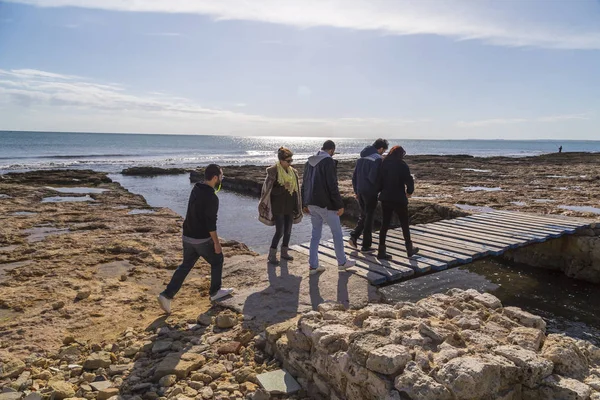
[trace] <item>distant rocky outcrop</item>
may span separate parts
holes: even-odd
[[[148,176],[171,175],[179,175],[188,173],[190,171],[188,169],[178,168],[165,168],[146,166],[139,167],[133,167],[122,170],[122,175],[133,176]]]

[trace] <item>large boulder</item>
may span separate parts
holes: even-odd
[[[589,367],[588,360],[576,344],[575,340],[564,335],[552,334],[547,337],[542,350],[542,356],[554,363],[554,373],[567,377],[582,380],[589,374]]]
[[[535,328],[523,327],[515,327],[510,333],[507,338],[507,341],[512,344],[517,345],[530,350],[538,352],[544,339],[544,333],[540,330]]]
[[[544,332],[546,328],[546,324],[544,320],[539,316],[534,315],[521,309],[517,307],[505,307],[503,310],[505,315],[515,321],[524,326],[538,329]]]
[[[160,363],[156,368],[154,375],[154,379],[157,381],[163,377],[169,375],[175,375],[179,379],[185,379],[189,374],[189,373],[198,369],[205,364],[206,360],[205,357],[199,354],[187,352],[188,353],[169,353]]]
[[[430,400],[452,400],[452,393],[443,385],[439,383],[421,370],[419,368],[415,362],[409,362],[406,367],[403,373],[396,378],[394,385],[396,389],[400,392],[401,396],[404,395],[411,399]]]
[[[529,387],[535,387],[545,378],[552,374],[553,368],[554,366],[552,362],[539,356],[535,352],[524,349],[518,346],[510,346],[501,346],[494,349],[495,353],[508,359],[514,363],[520,370],[522,383]]]
[[[408,348],[404,346],[395,344],[390,344],[372,350],[369,354],[366,362],[366,366],[369,370],[386,375],[391,375],[396,374],[401,371],[410,360],[411,362],[411,355]]]

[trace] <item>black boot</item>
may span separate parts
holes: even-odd
[[[269,264],[277,266],[281,263],[280,262],[277,258],[277,249],[275,248],[270,248],[269,253],[268,260]]]
[[[392,258],[392,256],[386,253],[386,246],[384,245],[380,245],[378,249],[377,259],[382,260],[391,260]]]
[[[281,258],[289,261],[293,261],[294,259],[294,257],[289,254],[289,248],[287,247],[282,247],[281,250]]]
[[[408,242],[406,243],[407,255],[409,258],[415,255],[419,252],[419,248],[413,246],[412,242]]]

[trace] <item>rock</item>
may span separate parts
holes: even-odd
[[[77,292],[75,299],[78,301],[80,301],[88,298],[91,294],[91,290],[89,289],[84,289]]]
[[[209,315],[205,313],[202,313],[197,319],[197,323],[204,326],[208,326],[212,324],[212,317]]]
[[[127,274],[122,274],[119,279],[121,282],[125,282],[128,278]]]
[[[97,382],[92,382],[88,385],[95,391],[101,391],[110,388],[112,385],[113,384],[109,381],[99,381]]]
[[[259,389],[249,398],[252,400],[270,400],[271,398],[270,394],[265,390],[261,389]]]
[[[406,366],[404,372],[395,379],[394,385],[401,395],[407,395],[409,399],[430,400],[450,400],[453,398],[451,393],[448,389],[420,370],[415,362],[409,362]]]
[[[344,311],[345,309],[344,305],[340,303],[336,302],[325,302],[318,305],[317,310],[322,314],[324,314],[331,311]]]
[[[470,290],[465,291],[473,296],[473,300],[483,305],[488,308],[495,309],[500,308],[502,305],[500,300],[495,296],[489,293],[480,293],[473,289],[468,289]]]
[[[61,360],[66,361],[74,361],[80,358],[82,354],[82,353],[81,349],[78,344],[71,344],[66,347],[62,348],[58,355]]]
[[[556,375],[551,375],[544,380],[543,385],[539,388],[537,392],[540,399],[549,400],[588,400],[592,391],[590,387],[587,385],[574,379],[567,378]]]
[[[99,368],[108,368],[111,364],[111,354],[107,352],[103,351],[99,351],[91,354],[86,360],[83,365],[83,368],[89,370],[95,370]]]
[[[253,339],[255,335],[252,331],[248,330],[241,330],[235,337],[235,341],[236,341],[240,342],[243,346],[247,346]]]
[[[343,351],[347,350],[350,336],[355,331],[351,328],[340,324],[335,324],[331,325],[326,325],[315,330],[312,335],[311,339],[314,346],[322,349],[329,353],[334,353],[338,351]]]
[[[268,343],[274,344],[279,338],[289,330],[295,328],[297,325],[297,319],[293,319],[284,322],[272,325],[266,328],[265,332]]]
[[[377,335],[371,334],[363,334],[354,340],[349,347],[348,353],[352,358],[355,362],[362,366],[366,366],[366,364],[369,354],[375,349],[392,343],[389,338]]]
[[[36,392],[32,392],[23,398],[23,400],[43,400],[43,398],[40,394]],[[1,396],[0,398],[1,400]]]
[[[207,384],[211,383],[213,379],[212,376],[209,375],[204,373],[194,373],[191,377],[190,379],[193,381],[198,382],[202,382],[206,384]]]
[[[235,372],[234,375],[236,381],[241,384],[242,383],[250,381],[251,382],[257,382],[256,379],[256,375],[257,375],[255,371],[252,367],[243,367]]]
[[[52,302],[52,306],[53,310],[57,310],[61,309],[65,306],[65,302],[63,301],[58,301],[53,303]]]
[[[134,392],[138,392],[145,391],[153,386],[152,385],[152,384],[147,382],[145,383],[140,383],[135,385],[131,387],[131,390]]]
[[[12,388],[17,391],[27,390],[32,383],[32,380],[30,379],[31,375],[31,371],[23,371],[16,380],[9,385]]]
[[[225,312],[218,315],[217,315],[215,323],[216,322],[216,327],[223,329],[228,329],[234,327],[238,322],[236,314]]]
[[[0,393],[0,400],[18,400],[23,399],[24,394],[21,392],[3,392],[5,393]]]
[[[494,349],[495,353],[508,359],[513,362],[516,366],[520,368],[522,376],[522,383],[531,388],[535,387],[545,378],[552,374],[553,367],[553,363],[539,356],[533,351],[524,349],[518,346],[501,346]]]
[[[401,345],[391,344],[372,350],[369,354],[366,363],[366,367],[372,371],[386,375],[397,374],[412,359],[409,350]]]
[[[226,367],[222,364],[218,363],[213,364],[205,365],[199,372],[206,375],[210,376],[213,380],[217,379],[227,372],[227,371]]]
[[[205,387],[199,391],[199,395],[204,399],[206,400],[214,398],[213,397],[213,390],[209,387]]]
[[[152,348],[152,353],[159,353],[164,352],[169,350],[173,344],[173,340],[161,340],[156,342],[155,342]]]
[[[540,330],[535,328],[521,327],[513,328],[507,338],[508,343],[520,346],[526,349],[531,350],[536,352],[539,351],[541,345],[544,338],[544,333]]]
[[[49,381],[48,385],[54,392],[54,399],[59,400],[70,398],[75,396],[75,391],[72,384],[64,381],[59,380]]]
[[[177,381],[177,376],[173,374],[169,375],[166,375],[162,377],[159,381],[159,385],[162,387],[170,387],[174,385]]]
[[[587,359],[578,347],[573,339],[562,335],[552,334],[547,337],[542,349],[542,357],[546,358],[554,363],[554,373],[562,375],[566,377],[582,380],[589,374],[589,367]]]
[[[232,342],[228,342],[225,344],[220,346],[217,351],[218,354],[238,354],[239,351],[241,347],[242,346],[240,342],[234,341],[230,341]]]
[[[245,382],[240,384],[240,390],[244,393],[252,392],[256,391],[258,387],[255,383],[249,382]]]
[[[394,306],[386,304],[369,304],[357,312],[354,319],[354,323],[358,326],[362,327],[363,324],[366,319],[372,316],[376,316],[382,318],[396,319],[399,315],[399,311]]]
[[[461,314],[451,320],[454,324],[463,329],[468,330],[479,330],[481,327],[481,321],[477,317],[469,315]]]
[[[107,388],[100,391],[99,392],[96,398],[96,400],[107,400],[112,398],[118,396],[120,391],[119,388],[115,387],[110,387],[112,388]]]
[[[299,350],[304,351],[310,351],[312,346],[311,341],[298,329],[291,329],[287,331],[286,330],[286,334],[290,348]]]
[[[503,310],[505,315],[512,319],[516,321],[520,324],[526,327],[536,328],[544,332],[546,328],[546,324],[544,320],[540,317],[532,314],[521,309],[516,307],[505,307]]]
[[[295,379],[287,372],[283,370],[277,370],[257,375],[257,379],[262,388],[266,390],[270,394],[292,394],[298,392],[301,388]]]
[[[121,173],[128,176],[148,176],[171,175],[179,175],[188,173],[188,170],[180,168],[164,168],[148,166],[141,166],[139,167],[132,167],[123,169]]]
[[[518,379],[517,372],[517,368],[510,362],[507,359],[485,355],[478,356],[464,356],[453,359],[443,366],[435,374],[436,380],[445,386],[459,399],[474,399],[493,398],[500,390],[505,389],[517,383]]]
[[[188,353],[169,353],[160,363],[156,368],[153,379],[158,380],[164,376],[169,375],[175,375],[180,379],[186,378],[190,372],[196,370],[206,363],[205,357],[199,354],[187,352]]]
[[[0,361],[0,380],[13,378],[18,376],[25,370],[26,366],[24,362],[20,360],[16,359],[8,359],[4,361]]]

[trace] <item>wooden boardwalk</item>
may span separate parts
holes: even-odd
[[[348,237],[344,238],[345,254],[357,260],[357,266],[347,270],[365,278],[375,285],[413,278],[423,274],[444,270],[448,268],[468,263],[487,256],[499,256],[507,250],[542,242],[568,234],[573,234],[576,230],[593,226],[591,221],[544,216],[507,211],[493,211],[439,222],[411,226],[411,235],[414,245],[420,248],[419,254],[408,259],[401,230],[397,228],[389,231],[387,239],[387,252],[394,257],[389,261],[379,261],[376,257],[376,253],[363,253],[347,245]],[[337,266],[333,241],[321,241],[319,261]],[[299,253],[309,254],[309,243],[290,247]],[[373,233],[373,247],[377,249],[379,236]]]

